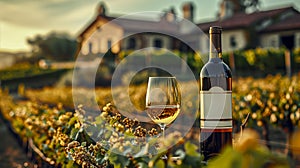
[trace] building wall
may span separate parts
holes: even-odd
[[[173,39],[167,36],[160,34],[144,34],[134,35],[123,39],[124,35],[124,30],[117,25],[112,24],[98,26],[101,28],[94,29],[94,34],[87,39],[85,41],[81,51],[84,55],[91,53],[95,54],[98,53],[106,53],[109,48],[108,44],[110,40],[112,47],[112,51],[116,53],[122,50],[134,50],[142,48],[142,46],[147,47],[155,47],[155,40],[161,40],[161,48],[173,50]],[[223,52],[244,49],[248,43],[247,38],[247,34],[246,30],[240,29],[233,30],[227,30],[223,31],[222,38],[222,44]],[[258,47],[267,48],[278,48],[282,45],[281,38],[283,36],[290,35],[294,35],[295,48],[300,47],[300,30],[298,31],[292,31],[278,32],[262,34],[258,36],[259,42]],[[195,43],[199,49],[200,53],[204,53],[208,52],[209,48],[209,39],[208,34],[204,34],[200,36],[195,36],[190,39],[198,43]],[[136,42],[135,43],[135,47],[129,49],[128,45],[130,38],[134,38]],[[138,36],[142,36],[143,40]]]
[[[144,40],[142,41],[140,37],[134,35],[123,39],[122,44],[122,49],[124,50],[128,50],[129,42],[131,38],[134,38],[136,42],[136,47],[135,45],[134,49],[140,49],[143,47],[141,46],[150,47],[155,47],[155,40],[160,40],[162,45],[161,48],[170,49],[172,48],[172,38],[169,37],[164,35],[156,34],[143,34],[142,37]],[[133,49],[132,47],[131,49]],[[145,44],[142,44],[143,43]]]
[[[209,36],[207,34],[203,34],[200,38],[199,46],[200,50],[200,52],[204,53],[205,54],[209,52]]]
[[[295,33],[295,46],[296,48],[300,48],[300,31],[296,32]]]
[[[154,45],[155,40],[161,40],[162,42],[162,48],[171,49],[171,38],[167,36],[155,34],[149,34],[145,36],[147,40],[149,47],[155,47],[155,43]]]
[[[202,42],[201,41],[203,37],[207,37],[206,36],[203,32],[202,34],[196,34],[184,35],[186,36],[181,39],[186,41],[182,41],[191,47],[191,48],[197,50],[195,51],[200,51],[200,53],[204,53],[205,50],[206,52],[205,47],[206,46],[202,46]]]
[[[111,47],[112,51],[116,53],[120,51],[120,40],[122,40],[123,34],[123,28],[122,30],[119,26],[112,24],[104,24],[104,25],[94,31],[94,33],[87,39],[85,41],[82,47],[81,52],[85,55],[91,53],[95,54],[98,53],[106,53],[109,49],[110,48],[109,44],[111,44]]]
[[[238,30],[233,30],[223,31],[222,42],[222,46],[223,52],[226,52],[234,50],[244,49],[247,45],[248,42],[246,36],[247,31],[240,29],[236,29]]]
[[[277,32],[265,34],[262,34],[260,37],[260,46],[263,48],[277,48],[281,47],[282,44],[281,39],[282,36],[294,36],[294,47],[296,48],[300,47],[300,31],[284,31],[282,32]]]
[[[263,48],[278,48],[280,45],[280,39],[279,34],[276,34],[272,33],[274,34],[264,34],[260,36],[260,46]]]
[[[235,50],[244,49],[247,45],[248,42],[246,36],[246,31],[239,29],[241,30],[229,30],[223,31],[222,36],[222,48],[223,52],[226,52]],[[205,52],[209,52],[209,36],[208,34],[204,34],[200,37],[199,42],[200,52],[207,53]]]

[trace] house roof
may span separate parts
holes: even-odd
[[[134,19],[130,18],[119,17],[115,17],[104,15],[99,15],[89,23],[87,27],[85,27],[81,33],[80,32],[79,37],[84,37],[84,34],[97,24],[98,26],[98,22],[103,21],[106,23],[111,22],[122,27],[125,31],[132,32],[157,32],[169,34],[176,33],[178,33],[179,29],[179,25],[177,21],[171,22],[168,21],[164,19],[160,19],[159,21],[149,20]]]
[[[275,18],[276,22],[265,28],[260,31],[262,33],[266,32],[279,31],[290,29],[300,29],[300,13],[291,6],[276,9],[261,11],[254,12],[249,14],[243,12],[237,13],[230,17],[226,19],[200,23],[196,25],[204,32],[208,34],[209,27],[214,26],[221,26],[223,29],[230,30],[245,28],[255,25],[260,22],[264,20],[271,19]],[[118,25],[128,32],[156,32],[168,34],[182,34],[181,29],[181,25],[179,21],[175,21],[171,22],[162,17],[160,20],[149,20],[130,18],[126,18],[121,16],[113,16],[103,15],[99,14],[83,29],[79,35],[79,39],[84,39],[85,34],[92,31],[96,28],[108,22],[112,22]],[[291,16],[287,19],[278,21],[277,17],[284,13],[289,11],[294,11],[295,15]],[[187,33],[192,34],[194,30],[191,30]],[[98,23],[103,22],[100,24]]]
[[[175,23],[177,22],[169,22],[163,19],[159,21],[143,20],[132,19],[124,18],[118,18],[115,23],[121,27],[126,31],[133,31],[152,32],[173,33],[174,33],[178,31],[178,24]]]
[[[271,10],[254,12],[249,14],[245,13],[237,13],[232,16],[232,17],[222,20],[218,20],[209,22],[199,23],[198,25],[204,32],[208,32],[209,27],[212,26],[220,26],[223,28],[228,30],[229,29],[246,28],[264,19],[275,17],[284,12],[290,10],[296,10],[292,7],[287,7],[283,8],[275,9]]]
[[[92,20],[92,21],[88,23],[86,27],[84,27],[82,31],[81,30],[78,36],[79,38],[83,38],[85,33],[90,30],[93,26],[97,24],[97,22],[101,19],[105,19],[107,21],[113,20],[115,17],[108,17],[110,16],[101,17],[101,15],[98,15],[97,17]],[[104,16],[103,14],[102,16]]]
[[[261,31],[261,33],[267,33],[277,31],[295,30],[300,30],[300,13],[296,13],[298,14],[295,14],[279,22],[272,25]]]

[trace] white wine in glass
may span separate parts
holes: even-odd
[[[149,77],[148,85],[147,89],[146,98],[146,110],[148,115],[151,119],[154,122],[159,125],[162,131],[163,136],[164,138],[165,127],[173,122],[177,117],[180,111],[181,98],[180,89],[179,89],[177,81],[175,77]]]

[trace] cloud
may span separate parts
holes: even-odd
[[[95,14],[96,7],[100,0],[8,0],[0,0],[0,4],[1,8],[0,13],[0,21],[13,25],[26,28],[42,29],[57,30],[67,30],[76,33],[84,27],[92,18]],[[181,5],[185,0],[176,0],[168,1],[154,0],[150,1],[130,0],[102,0],[105,1],[108,8],[108,14],[123,14],[139,12],[146,11],[162,11],[168,9],[172,6],[176,6],[178,14],[180,15]],[[198,10],[195,12],[199,12]]]
[[[95,13],[96,7],[100,0],[0,0],[0,4],[1,8],[0,13],[0,20],[12,24],[25,27],[56,29],[76,29],[76,26],[82,26],[90,20]],[[148,11],[162,11],[170,8],[171,6],[175,6],[178,14],[181,14],[181,7],[182,3],[188,0],[154,0],[150,1],[132,0],[104,0],[107,5],[109,13],[126,14],[126,13]],[[218,7],[219,0],[215,0],[211,1],[194,1],[196,5],[196,10],[195,12],[196,18],[202,18],[214,16]],[[274,2],[270,0],[262,0],[263,5],[281,3],[286,3],[286,1],[274,0]],[[294,2],[298,7],[300,1],[296,0],[287,0],[287,2]],[[214,13],[206,11],[209,8],[213,8]]]
[[[5,22],[19,26],[26,27],[36,28],[51,29],[65,29],[76,28],[77,24],[80,23],[87,22],[92,16],[95,10],[95,6],[98,1],[94,0],[85,1],[79,0],[49,0],[45,1],[27,0],[11,0],[13,1],[0,0],[0,4],[1,8],[0,13],[0,20]]]

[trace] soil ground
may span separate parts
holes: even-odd
[[[38,167],[36,165],[32,164],[28,158],[27,157],[24,151],[19,144],[16,139],[12,134],[7,128],[2,119],[0,117],[0,167],[3,168],[21,168],[25,167],[32,168]]]

